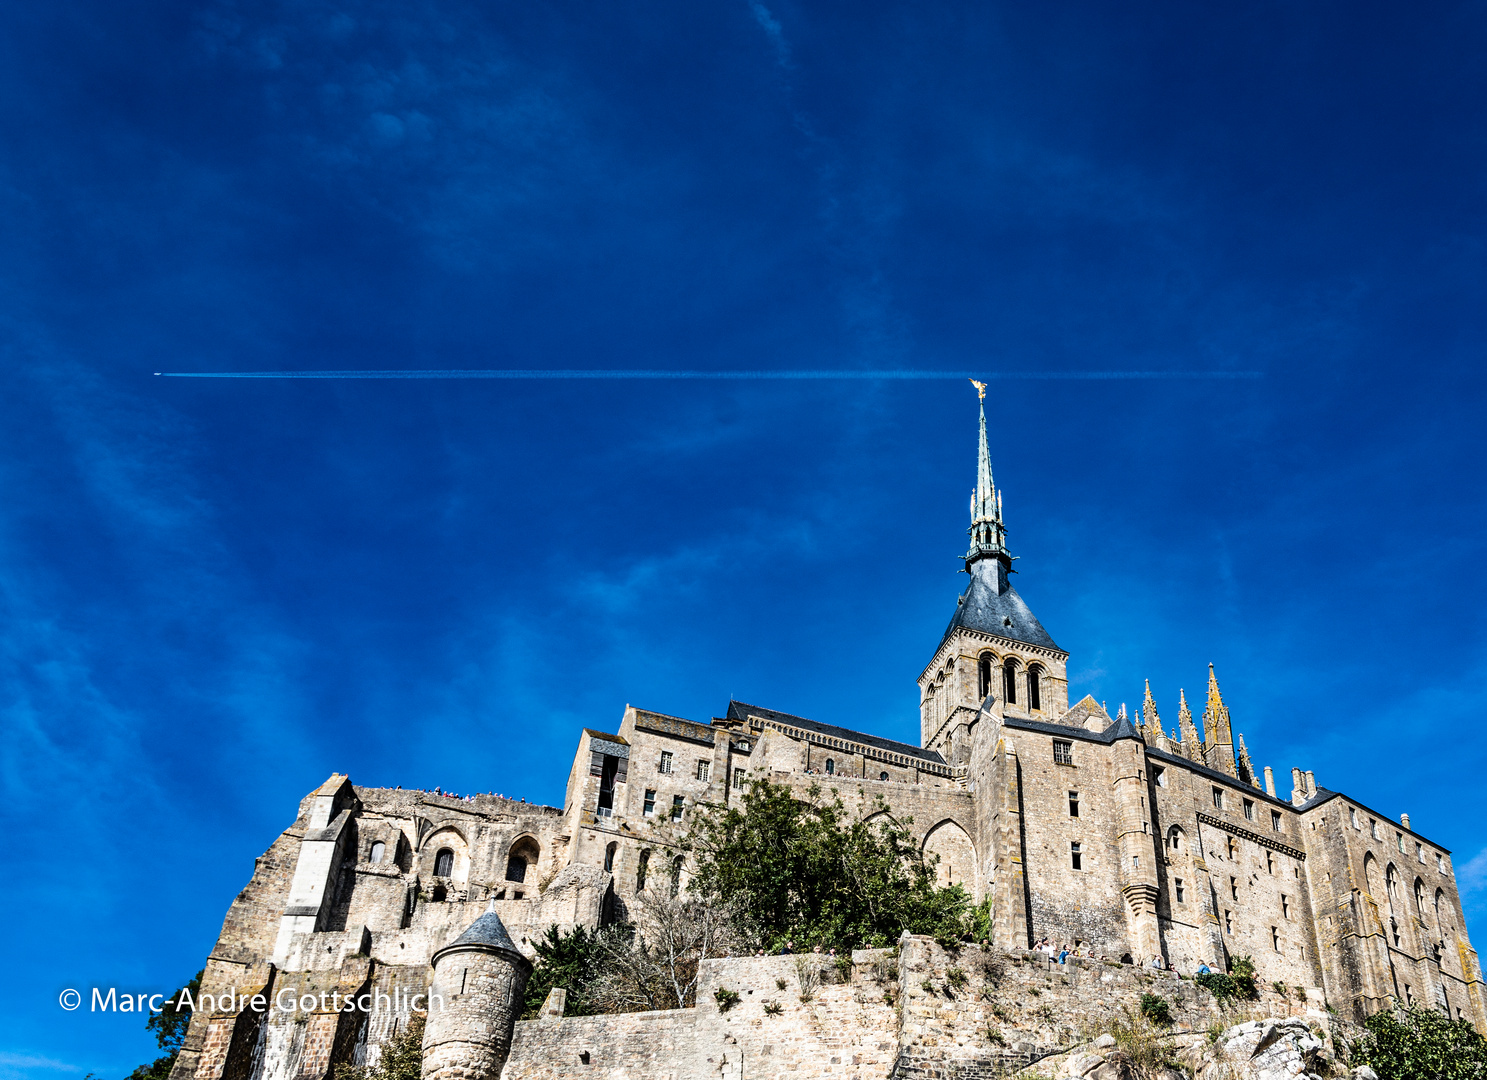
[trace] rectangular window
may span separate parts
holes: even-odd
[[[656,789],[645,789],[643,811],[644,816],[652,816],[655,812]]]
[[[663,775],[670,775],[672,772],[673,753],[668,751],[661,751],[657,772]]]
[[[1056,764],[1072,765],[1072,741],[1054,739],[1053,744],[1053,757]]]
[[[1272,829],[1275,831],[1280,831],[1282,826],[1281,812],[1272,810],[1271,817]]]
[[[1176,902],[1180,903],[1184,903],[1184,885],[1182,879],[1176,878],[1174,881]]]
[[[1223,809],[1223,790],[1218,787],[1212,787],[1212,796],[1213,806],[1219,809]]]
[[[1254,817],[1254,802],[1249,799],[1243,799],[1243,811],[1245,819],[1253,821]]]
[[[1080,816],[1079,811],[1079,797],[1077,791],[1068,791],[1069,816],[1076,818]]]
[[[1225,933],[1232,935],[1232,912],[1226,909],[1224,912]]]
[[[673,799],[673,803],[671,811],[671,821],[678,822],[682,820],[685,803],[684,795],[676,795]]]
[[[1165,774],[1166,771],[1164,767],[1153,767],[1153,776],[1156,786],[1163,787],[1167,786]]]
[[[1272,937],[1272,945],[1275,952],[1280,952],[1280,944],[1278,931],[1278,927],[1271,927]]]
[[[1238,897],[1237,886],[1237,877],[1231,876],[1230,881],[1231,898],[1237,901]]]
[[[740,767],[734,767],[732,770],[732,787],[736,790],[741,790],[743,785],[744,769]]]
[[[1274,871],[1273,856],[1269,851],[1266,855],[1267,868],[1267,872],[1273,875]]]
[[[705,781],[709,779],[710,769],[710,762],[706,760],[697,760],[696,777],[699,780]]]
[[[1081,844],[1078,842],[1072,842],[1070,847],[1071,857],[1071,868],[1074,870],[1082,870],[1082,857]]]
[[[1281,902],[1283,918],[1289,919],[1289,902],[1287,894],[1281,894]]]
[[[1357,829],[1361,829],[1361,825],[1355,808],[1349,808],[1350,823],[1353,828]]]
[[[1132,856],[1132,864],[1134,869],[1140,869],[1140,858],[1139,854]]]
[[[1379,831],[1376,819],[1370,817],[1369,821],[1371,837],[1376,840],[1381,838],[1380,837]]]
[[[1437,852],[1435,858],[1438,872],[1445,873],[1445,864],[1443,856]]]
[[[1402,833],[1396,833],[1397,845],[1400,853],[1405,853],[1406,849],[1404,839]]]
[[[1416,845],[1417,851],[1417,859],[1419,863],[1423,865],[1426,861],[1424,851],[1422,845],[1418,844]]]

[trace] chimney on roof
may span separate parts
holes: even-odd
[[[1265,766],[1263,770],[1264,778],[1264,786],[1266,791],[1270,796],[1274,797],[1276,792],[1273,772],[1271,766]]]
[[[1403,812],[1400,816],[1401,823],[1406,830],[1411,828],[1409,815]]]
[[[1308,769],[1305,773],[1307,793],[1308,799],[1316,794],[1317,788],[1314,772]]]

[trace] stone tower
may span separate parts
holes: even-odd
[[[970,545],[963,559],[970,580],[933,659],[918,679],[921,692],[921,747],[939,751],[950,764],[963,764],[968,760],[973,730],[984,704],[995,717],[1009,715],[1032,719],[1052,719],[1067,711],[1067,653],[1061,651],[1010,583],[1014,558],[1007,548],[1001,493],[996,490],[989,455],[983,384],[976,383],[981,398],[977,482],[971,501]]]
[[[433,980],[423,1046],[422,1080],[498,1080],[509,1053],[515,1023],[521,1011],[524,990],[533,967],[512,942],[492,902],[487,909],[457,940],[432,955]]]

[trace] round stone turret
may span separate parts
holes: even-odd
[[[508,1057],[515,1023],[521,1012],[524,992],[533,965],[516,949],[492,904],[457,940],[432,956],[433,980],[423,1044],[422,1080],[497,1080]]]

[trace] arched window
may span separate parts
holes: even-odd
[[[885,781],[889,780],[889,773],[885,771],[881,772],[879,777],[880,781]]]
[[[1422,880],[1417,877],[1414,887],[1418,917],[1423,924],[1425,920],[1424,902],[1425,898],[1424,891],[1424,886]]]
[[[613,872],[614,862],[618,847],[617,842],[612,842],[606,847],[604,862],[604,868],[605,872]]]
[[[670,894],[673,898],[678,895],[680,888],[681,875],[683,863],[683,856],[678,855],[674,858],[671,865],[670,890]]]
[[[1398,900],[1398,887],[1397,872],[1392,863],[1387,867],[1385,884],[1387,895],[1392,907]]]
[[[1041,710],[1041,668],[1037,665],[1030,665],[1027,671],[1028,706],[1030,710]]]
[[[825,772],[829,775],[834,775],[835,767],[834,759],[827,758],[825,762]]]
[[[371,846],[369,854],[369,861],[374,864],[382,862],[385,852],[385,844],[381,841],[376,841]]]
[[[639,856],[637,873],[636,886],[637,893],[645,890],[646,883],[646,878],[651,851],[647,849],[641,851]]]
[[[993,653],[985,652],[980,655],[978,661],[978,683],[979,689],[978,700],[984,700],[992,691],[992,676],[994,661]]]
[[[508,859],[505,877],[510,882],[525,882],[528,867],[537,865],[540,855],[540,850],[535,840],[529,836],[523,836],[512,845],[508,852]]]
[[[1004,678],[1004,695],[1006,703],[1014,705],[1017,701],[1016,685],[1017,667],[1015,659],[1009,658],[1003,664]]]
[[[439,877],[449,877],[453,875],[454,859],[454,852],[448,848],[442,848],[437,852],[434,865],[434,876]]]

